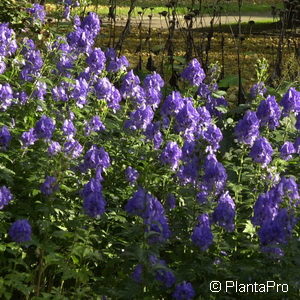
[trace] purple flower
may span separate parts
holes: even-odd
[[[171,210],[175,208],[176,206],[176,201],[177,203],[175,196],[173,194],[169,194],[167,197],[166,202],[167,207]]]
[[[229,105],[224,97],[214,97],[210,95],[209,95],[206,102],[205,106],[212,116],[221,117],[223,113],[217,108],[219,107],[226,107]]]
[[[130,183],[134,183],[138,179],[139,175],[138,171],[133,168],[130,166],[126,168],[125,172],[126,178]]]
[[[178,146],[176,142],[168,142],[165,148],[162,153],[160,158],[163,163],[170,165],[173,171],[174,170],[178,167],[179,161],[182,155],[182,151],[181,150]]]
[[[204,171],[203,182],[207,187],[209,191],[214,192],[218,194],[223,191],[224,188],[226,184],[227,176],[226,171],[224,167],[221,163],[217,161],[215,155],[208,155],[205,160],[204,165]]]
[[[67,93],[66,92],[65,88],[62,86],[55,86],[52,90],[52,95],[54,100],[57,101],[64,101],[64,102],[68,101],[69,97]]]
[[[176,116],[176,120],[178,129],[179,131],[183,131],[190,128],[195,128],[199,120],[199,114],[197,110],[194,107],[192,102],[188,101],[184,106],[178,113]]]
[[[199,175],[199,159],[196,157],[191,158],[193,159],[188,160],[185,164],[180,166],[177,175],[181,183],[181,184],[185,185],[187,184],[191,184],[195,185],[198,179]]]
[[[8,107],[12,105],[13,93],[11,86],[7,83],[4,84],[0,84],[0,112],[1,110],[3,111],[7,110]]]
[[[284,160],[290,160],[292,158],[292,154],[296,153],[296,151],[292,142],[286,141],[282,146],[280,149],[280,157]]]
[[[104,52],[99,48],[95,48],[89,55],[86,60],[88,65],[89,65],[91,71],[97,74],[101,73],[101,72],[105,67],[106,58]]]
[[[21,137],[22,146],[25,147],[27,147],[34,144],[37,140],[38,139],[34,128],[31,128],[28,132],[24,132]]]
[[[27,81],[34,81],[36,77],[37,78],[40,77],[40,72],[43,65],[43,61],[39,50],[29,49],[25,49],[24,57],[25,61],[25,65],[24,65],[20,74],[21,79]]]
[[[220,146],[219,144],[223,137],[221,130],[214,124],[210,124],[207,128],[203,133],[203,137],[210,145],[213,152],[217,150]]]
[[[137,283],[141,283],[143,280],[143,266],[141,264],[137,264],[134,268],[134,269],[131,276],[133,280]]]
[[[235,128],[235,135],[236,135],[239,142],[244,143],[250,145],[252,145],[257,137],[259,136],[259,128],[260,122],[256,115],[256,113],[252,111],[247,111],[243,118],[238,123]]]
[[[9,234],[12,240],[19,243],[30,241],[31,239],[32,230],[28,220],[24,219],[22,219],[14,222],[11,226],[9,230]]]
[[[43,5],[42,5],[35,3],[32,8],[28,8],[28,12],[33,16],[33,22],[39,22],[44,23],[45,21],[46,13]]]
[[[191,238],[194,244],[200,248],[200,250],[204,251],[208,249],[209,247],[213,242],[213,235],[211,231],[209,218],[208,214],[203,214],[198,217],[198,223],[194,229]]]
[[[172,295],[173,298],[177,300],[189,300],[194,298],[196,294],[191,284],[191,283],[185,281],[180,284],[176,285],[175,290]]]
[[[300,92],[299,92],[294,88],[290,88],[287,92],[283,97],[280,103],[281,106],[283,106],[283,113],[286,115],[290,113],[290,112],[294,112],[299,113],[300,111]]]
[[[48,148],[48,154],[52,156],[53,156],[60,152],[61,150],[61,146],[58,142],[54,141],[51,141]]]
[[[3,148],[1,149],[6,149],[9,145],[12,138],[12,137],[7,127],[8,126],[4,126],[0,128],[0,149]]]
[[[99,168],[103,170],[107,169],[110,165],[110,159],[109,155],[104,149],[103,147],[99,148],[95,145],[93,145],[86,153],[84,159],[84,164],[86,168],[93,169]]]
[[[147,127],[152,121],[154,117],[154,113],[151,107],[143,105],[130,114],[130,120],[125,121],[125,128],[129,128],[131,130],[145,130]]]
[[[159,131],[160,127],[160,123],[158,122],[154,123],[149,123],[144,133],[144,134],[148,140],[152,140],[154,145],[154,148],[157,149],[162,145],[163,141],[162,133]]]
[[[99,79],[95,85],[94,86],[95,91],[98,98],[99,99],[104,99],[107,103],[108,107],[112,109],[115,111],[119,109],[120,107],[121,96],[119,92],[112,84],[109,80],[109,79],[105,77],[100,79]]]
[[[149,243],[163,242],[170,237],[170,231],[168,225],[168,221],[164,213],[164,209],[162,205],[159,200],[154,197],[144,189],[140,187],[130,200],[129,200],[125,206],[125,210],[130,214],[138,215],[144,219],[144,222],[147,227],[146,230],[147,232],[151,232],[151,236],[149,236]]]
[[[63,124],[62,129],[62,130],[64,134],[65,135],[69,138],[73,138],[73,137],[76,133],[76,129],[72,121],[68,119],[66,119]]]
[[[55,192],[58,188],[57,182],[57,178],[56,177],[48,176],[45,179],[44,183],[42,184],[40,189],[41,189],[42,194],[48,196]]]
[[[298,137],[297,137],[294,143],[294,147],[297,154],[300,154],[300,136]]]
[[[275,246],[281,244],[286,243],[292,232],[293,228],[295,224],[295,219],[293,215],[289,213],[286,208],[283,208],[278,211],[278,213],[273,220],[271,219],[266,220],[262,225],[258,233],[262,246]]]
[[[295,127],[299,132],[300,130],[300,113],[298,113],[296,119]]]
[[[163,102],[161,111],[163,116],[170,115],[176,115],[184,106],[184,101],[180,93],[178,92],[173,91],[170,95],[166,97],[165,101]]]
[[[95,37],[96,37],[100,31],[100,22],[99,18],[97,14],[93,12],[89,12],[87,16],[83,19],[80,25],[81,28],[87,32],[90,32],[94,38]]]
[[[50,118],[44,115],[40,118],[40,119],[36,124],[34,129],[34,133],[35,133],[37,138],[40,138],[51,139],[53,133],[55,129],[55,125],[54,121]]]
[[[281,110],[274,96],[268,96],[266,100],[262,100],[259,105],[257,111],[256,115],[260,121],[260,125],[263,126],[267,125],[271,130],[273,130],[277,127],[279,126],[279,122],[281,115]]]
[[[212,216],[214,222],[225,229],[230,232],[234,230],[235,206],[233,199],[230,196],[228,191],[226,191],[226,192],[222,194],[218,201],[218,205],[215,209]]]
[[[288,198],[289,200],[293,200],[294,203],[296,199],[297,200],[300,200],[299,192],[297,183],[295,181],[292,177],[286,178],[287,177],[283,177],[279,180],[281,181],[276,185],[275,189],[277,194],[277,197],[280,197],[281,199]]]
[[[63,13],[63,18],[67,19],[65,20],[70,20],[70,16],[71,10],[70,11],[71,7],[68,5],[66,5]]]
[[[10,191],[6,186],[1,186],[0,189],[0,209],[1,209],[5,208],[3,207],[9,204],[8,203],[13,199],[13,196]]]
[[[87,81],[83,78],[80,78],[76,80],[74,88],[72,91],[71,96],[72,97],[76,100],[77,100],[76,102],[77,106],[81,108],[87,103],[87,99],[86,99],[88,94],[89,88]]]
[[[271,145],[266,138],[262,137],[256,139],[252,147],[249,155],[251,156],[254,161],[263,165],[264,167],[270,163],[272,159],[273,150]]]
[[[85,130],[85,134],[88,135],[90,135],[92,131],[97,132],[102,131],[106,129],[104,124],[101,121],[99,116],[95,116],[88,122],[90,123],[86,124]]]
[[[29,98],[26,92],[22,91],[20,92],[16,92],[15,95],[15,99],[16,97],[19,101],[19,102],[21,105],[25,105],[27,102]]]
[[[259,95],[262,96],[264,96],[264,95],[267,91],[266,87],[265,86],[264,82],[259,82],[255,84],[251,87],[250,92],[250,94],[251,98],[255,98]]]
[[[189,81],[190,84],[194,86],[198,86],[202,83],[206,76],[200,64],[197,59],[193,59],[189,64],[183,71],[181,75],[182,78],[188,81]]]
[[[14,54],[17,49],[17,45],[15,37],[15,32],[11,29],[9,28],[9,24],[7,23],[1,23],[0,26],[0,57],[5,57]]]
[[[83,150],[83,147],[77,140],[71,139],[64,144],[64,152],[68,155],[69,155],[73,158],[78,158],[81,154]]]
[[[150,74],[146,76],[143,82],[143,84],[144,88],[149,89],[153,89],[160,90],[164,85],[164,81],[160,75],[158,73],[154,72],[153,74]]]
[[[85,185],[81,194],[84,200],[83,206],[85,213],[91,217],[95,218],[103,214],[105,211],[106,202],[103,196],[102,191],[102,187],[100,183],[100,181],[95,178],[93,178]]]

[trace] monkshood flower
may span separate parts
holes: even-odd
[[[65,153],[73,158],[78,158],[81,154],[83,150],[83,147],[77,140],[73,139],[69,139],[64,145],[64,151]]]
[[[210,124],[207,128],[203,133],[203,139],[209,143],[210,145],[211,146],[206,149],[209,150],[213,150],[210,152],[215,152],[220,146],[219,144],[223,138],[223,136],[221,130],[214,124]]]
[[[169,194],[167,197],[166,202],[167,207],[171,210],[175,208],[176,206],[176,201],[177,203],[175,196],[173,194]]]
[[[105,211],[106,202],[103,196],[102,192],[102,188],[101,184],[99,180],[95,178],[93,178],[86,184],[85,184],[81,194],[84,200],[83,206],[85,213],[91,217],[95,218],[103,214]]]
[[[22,219],[14,222],[11,226],[9,230],[9,234],[12,240],[19,243],[26,242],[31,240],[32,229],[30,224],[29,224],[28,220],[24,219]]]
[[[299,112],[296,118],[295,128],[299,131],[300,131],[300,114]]]
[[[198,107],[197,109],[199,116],[199,120],[198,122],[201,128],[206,127],[211,123],[212,119],[210,112],[208,111],[206,107]]]
[[[34,128],[31,128],[29,131],[25,132],[22,133],[21,139],[22,147],[27,147],[34,144],[37,140],[38,139]]]
[[[249,154],[250,157],[256,162],[262,164],[263,167],[265,167],[271,162],[272,158],[273,150],[271,145],[266,138],[262,137],[258,138],[257,138],[254,143]]]
[[[57,178],[52,176],[47,176],[45,179],[44,183],[42,184],[40,189],[41,189],[42,194],[48,196],[52,194],[58,189]]]
[[[210,95],[209,95],[206,101],[206,102],[205,106],[212,116],[219,117],[221,117],[223,113],[219,110],[218,111],[218,107],[227,107],[228,105],[228,103],[224,97],[214,97]]]
[[[0,111],[6,111],[8,107],[12,105],[13,101],[12,102],[13,96],[13,91],[11,87],[8,83],[4,83],[6,84],[0,84]]]
[[[28,101],[29,97],[25,91],[20,91],[22,92],[15,92],[14,98],[17,99],[18,99],[20,105],[25,105]]]
[[[154,145],[155,150],[156,149],[159,149],[163,142],[163,139],[162,134],[159,129],[160,129],[160,123],[158,122],[154,123],[149,123],[144,133],[143,133],[146,137],[148,140],[152,140]]]
[[[130,166],[128,167],[127,167],[125,171],[125,175],[128,182],[129,181],[131,183],[137,182],[135,181],[138,179],[139,175],[138,171]]]
[[[43,65],[43,61],[39,50],[28,49],[30,50],[25,50],[24,58],[25,60],[25,65],[24,65],[20,74],[21,79],[27,81],[33,81],[40,76],[40,72]]]
[[[1,60],[2,58],[0,55],[0,74],[3,74],[4,73],[6,69],[6,65],[4,61]]]
[[[100,117],[99,116],[95,116],[86,124],[85,129],[85,133],[86,135],[90,135],[92,132],[96,132],[103,131],[106,129],[105,126],[100,119]]]
[[[201,192],[197,193],[196,198],[197,200],[200,204],[207,203],[209,195],[210,195],[208,188],[205,184],[200,184],[199,188]]]
[[[40,100],[44,100],[44,96],[46,95],[47,91],[47,86],[45,82],[39,81],[36,84],[36,88],[33,93],[33,97]]]
[[[73,138],[76,133],[76,129],[73,123],[70,119],[66,119],[63,123],[62,130],[64,135],[65,135],[69,138]]]
[[[255,84],[250,88],[250,94],[251,98],[255,98],[260,95],[260,96],[264,96],[264,95],[267,91],[266,87],[265,86],[264,82],[259,82]]]
[[[223,191],[224,188],[226,184],[227,176],[226,171],[224,167],[221,163],[217,161],[216,156],[211,154],[206,157],[204,164],[204,170],[203,183],[208,187],[209,191],[214,192],[217,194]]]
[[[64,9],[63,16],[64,19],[69,20],[70,20],[71,7],[68,5],[66,5]]]
[[[152,73],[154,74],[150,74],[146,76],[143,82],[143,86],[145,90],[146,89],[151,90],[149,89],[161,90],[161,89],[164,85],[164,81],[162,78],[158,73],[154,72]]]
[[[262,246],[274,246],[286,243],[291,235],[293,228],[296,223],[294,216],[285,208],[281,208],[278,212],[274,219],[269,219],[264,222],[258,232],[260,240]]]
[[[197,124],[199,120],[199,114],[197,110],[194,107],[192,102],[188,101],[181,110],[180,110],[176,116],[176,125],[177,130],[181,131],[185,131],[187,129],[192,128],[194,129]]]
[[[184,106],[184,101],[180,93],[176,91],[174,91],[168,96],[167,96],[162,105],[161,112],[163,116],[170,115],[176,115]]]
[[[0,57],[5,57],[11,55],[15,53],[17,49],[17,45],[15,37],[15,32],[11,29],[9,28],[9,24],[7,23],[1,23],[0,26]]]
[[[194,153],[196,149],[196,145],[197,145],[195,141],[185,141],[182,148],[182,158],[180,158],[184,161],[187,161],[191,159],[194,155],[196,153]]]
[[[290,160],[292,158],[292,154],[296,153],[296,151],[292,142],[286,141],[282,146],[280,149],[280,157],[284,160]]]
[[[184,164],[179,167],[179,169],[177,173],[177,177],[179,178],[181,184],[185,185],[187,184],[191,184],[195,185],[198,180],[200,167],[199,165],[199,161],[198,157],[193,157],[193,158],[189,160]]]
[[[87,168],[92,169],[101,168],[99,169],[104,170],[106,169],[111,165],[110,160],[109,154],[103,149],[105,148],[99,148],[95,145],[93,145],[86,153],[84,159],[84,166]]]
[[[294,88],[290,88],[287,92],[283,97],[280,103],[280,104],[283,108],[283,111],[284,115],[288,115],[291,112],[300,113],[300,92],[299,92]]]
[[[111,48],[109,48],[105,51],[106,61],[106,69],[108,72],[112,72],[125,71],[128,66],[129,68],[129,63],[126,57],[124,56],[122,56],[118,58],[116,53],[115,49]]]
[[[190,84],[194,86],[198,86],[202,83],[206,76],[198,60],[197,59],[193,59],[183,71],[181,75],[182,78],[188,81],[189,81]]]
[[[94,86],[95,92],[98,99],[104,99],[107,103],[108,107],[112,109],[114,111],[118,110],[120,107],[121,96],[119,90],[115,88],[113,84],[110,82],[108,78],[104,77],[104,78],[99,79]]]
[[[182,155],[182,152],[176,142],[168,142],[162,153],[160,158],[163,163],[169,165],[170,165],[171,169],[174,170],[178,167],[179,162]]]
[[[292,177],[286,178],[287,177],[282,177],[279,183],[275,187],[278,197],[281,197],[281,199],[287,198],[290,200],[294,200],[291,202],[295,202],[295,200],[300,200],[300,198],[298,186],[294,179]],[[298,204],[300,203],[295,203]]]
[[[169,269],[167,267],[165,260],[161,260],[159,259],[154,255],[150,255],[149,259],[152,266],[153,267],[155,268],[155,279],[163,284],[166,288],[170,288],[175,282],[176,281],[174,273]],[[160,269],[159,266],[162,266]]]
[[[175,290],[172,295],[173,298],[177,300],[189,300],[194,298],[196,294],[191,284],[191,283],[185,281],[181,283],[177,285],[176,284]]]
[[[152,233],[150,237],[149,238],[149,242],[152,243],[163,242],[170,237],[170,232],[167,219],[165,215],[164,209],[160,201],[145,190],[143,188],[139,187],[138,191],[134,194],[132,198],[128,200],[127,204],[125,205],[125,209],[129,214],[133,214],[142,217],[147,228],[146,231]],[[153,233],[158,233],[154,235]]]
[[[76,101],[76,105],[80,108],[82,108],[87,102],[87,95],[89,90],[89,86],[86,80],[82,78],[78,78],[80,79],[76,79],[74,88],[71,93],[71,97],[75,99]]]
[[[250,145],[252,145],[256,139],[259,135],[259,129],[260,121],[257,117],[255,112],[251,111],[247,111],[243,118],[238,123],[235,128],[235,134],[239,142],[244,143]]]
[[[80,25],[80,26],[84,31],[92,33],[93,37],[96,37],[100,31],[100,22],[99,18],[97,14],[93,12],[89,12],[87,16],[83,19]]]
[[[0,189],[0,209],[3,209],[4,207],[4,206],[8,205],[11,200],[13,199],[13,195],[11,194],[10,189],[5,186],[1,186]]]
[[[130,119],[125,122],[124,126],[129,129],[132,130],[145,130],[147,127],[152,121],[154,117],[154,113],[151,107],[150,106],[142,105],[142,106],[138,108],[133,112],[130,115]]]
[[[58,142],[54,141],[51,141],[48,148],[48,154],[51,156],[53,156],[59,153],[60,151],[61,153],[61,146]]]
[[[205,99],[206,99],[211,95],[211,91],[209,87],[210,86],[204,83],[201,83],[199,86],[198,91],[197,89],[197,94],[201,97]]]
[[[213,235],[211,230],[209,217],[208,214],[203,214],[198,217],[198,223],[194,229],[191,238],[193,242],[196,246],[200,248],[200,250],[205,251],[208,249],[213,242]]]
[[[226,192],[222,194],[218,201],[218,205],[215,209],[212,216],[213,222],[217,223],[220,226],[226,229],[227,231],[231,232],[234,230],[235,224],[234,226],[235,210],[235,204],[228,191],[226,191]]]
[[[53,120],[51,118],[44,115],[39,119],[41,120],[37,121],[34,130],[34,132],[37,138],[51,139],[52,136],[55,129],[55,124]]]
[[[65,102],[68,101],[69,97],[64,87],[62,86],[55,86],[52,90],[52,96],[55,101],[61,101]]]
[[[266,100],[262,100],[259,105],[257,109],[256,115],[260,121],[260,125],[263,126],[268,126],[270,130],[274,130],[279,126],[279,122],[281,115],[281,110],[274,96],[268,96]]]
[[[132,279],[137,283],[141,283],[143,280],[143,268],[142,264],[137,264],[134,268],[134,269],[131,275]]]
[[[0,128],[0,150],[2,149],[6,149],[9,145],[12,138],[12,137],[9,131],[7,126],[4,126]]]
[[[294,147],[297,154],[300,154],[300,136],[298,137],[297,137],[294,143]]]
[[[152,89],[147,89],[143,88],[145,89],[140,89],[140,93],[139,97],[136,102],[138,103],[142,101],[145,101],[146,104],[152,106],[154,110],[155,109],[158,108],[163,96],[160,90]]]
[[[102,70],[104,70],[106,61],[105,53],[99,48],[95,48],[88,56],[86,60],[86,61],[90,68],[90,71],[95,73],[97,74],[101,73]]]
[[[36,23],[44,23],[45,21],[46,13],[43,5],[42,5],[35,3],[32,8],[28,8],[27,11],[31,14],[33,18],[33,22]]]

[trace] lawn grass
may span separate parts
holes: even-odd
[[[243,15],[265,14],[270,15],[271,13],[271,5],[275,6],[278,8],[282,8],[282,2],[273,0],[274,1],[261,1],[245,0],[243,4],[241,11]],[[154,15],[158,15],[160,12],[168,10],[164,4],[168,1],[154,0],[148,0],[146,1],[137,1],[136,7],[133,13],[137,15],[139,11],[142,11],[144,7],[148,7],[145,11],[146,16],[151,13],[151,10]],[[94,11],[101,15],[107,15],[109,10],[108,0],[98,0],[94,0],[92,5],[87,8],[87,11]],[[223,14],[233,15],[238,13],[238,8],[237,1],[224,1],[221,6]],[[117,16],[121,17],[127,15],[129,7],[130,1],[126,0],[118,1],[117,10]],[[191,0],[180,0],[177,9],[177,14],[186,14],[191,6]],[[202,14],[208,14],[212,13],[212,4],[216,2],[208,0],[202,2]],[[47,9],[53,11],[57,10],[55,3],[58,3],[51,0],[46,2],[48,2]],[[196,0],[196,4],[195,8],[199,8],[199,6]]]

